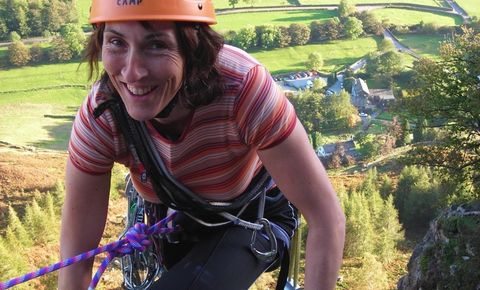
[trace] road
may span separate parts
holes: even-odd
[[[385,28],[383,32],[383,34],[386,39],[390,39],[393,43],[395,47],[398,51],[407,53],[418,59],[419,57],[420,59],[420,55],[419,55],[409,48],[400,43],[396,38],[389,30]]]
[[[470,20],[469,16],[468,15],[465,10],[462,9],[455,1],[449,0],[445,0],[449,6],[453,9],[454,12],[459,15],[463,18],[465,22],[469,22]]]

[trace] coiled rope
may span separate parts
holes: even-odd
[[[145,251],[151,243],[148,237],[154,234],[165,235],[178,230],[178,227],[170,228],[166,225],[172,221],[176,214],[176,211],[154,225],[150,227],[142,223],[137,223],[127,231],[125,238],[97,248],[70,258],[68,258],[58,263],[50,265],[24,275],[9,280],[4,282],[0,282],[0,290],[6,289],[46,274],[68,266],[75,263],[85,260],[104,252],[107,252],[107,256],[102,262],[92,280],[88,289],[91,290],[95,289],[108,265],[115,257],[132,253],[134,250]]]

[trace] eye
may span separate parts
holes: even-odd
[[[124,45],[122,44],[124,44],[122,40],[117,38],[114,38],[110,39],[108,43],[114,46],[119,47]]]
[[[161,41],[153,41],[149,43],[148,47],[152,49],[165,49],[166,47],[165,43]]]

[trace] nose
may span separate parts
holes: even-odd
[[[132,83],[138,81],[144,77],[148,74],[148,70],[146,66],[145,59],[141,54],[136,51],[131,51],[126,57],[124,65],[121,72],[125,82]]]

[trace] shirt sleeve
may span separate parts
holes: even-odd
[[[293,107],[286,97],[282,90],[273,80],[269,72],[262,65],[257,65],[252,68],[246,76],[243,88],[241,91],[235,107],[235,115],[239,126],[240,134],[246,144],[255,146],[259,149],[265,149],[273,147],[280,143],[288,137],[295,127],[297,118]]]
[[[115,145],[116,141],[114,124],[112,116],[109,111],[105,111],[99,118],[95,119],[93,115],[93,111],[96,106],[96,86],[92,90],[89,95],[83,103],[80,108],[73,123],[71,135],[68,148],[69,157],[73,164],[79,169],[90,174],[102,174],[108,172],[112,169],[116,154]]]

